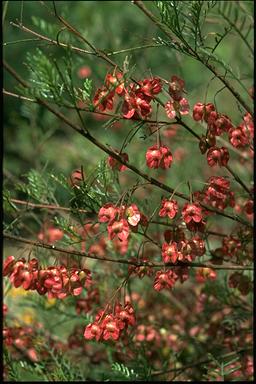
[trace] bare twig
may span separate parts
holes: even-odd
[[[56,45],[65,48],[69,48],[79,53],[94,55],[95,55],[95,52],[93,52],[73,46],[69,46],[66,44],[59,42],[58,42],[55,40],[42,35],[24,26],[19,23],[17,24],[13,22],[10,22],[11,25],[20,29],[35,36],[39,39],[47,42],[53,45]]]
[[[86,210],[73,208],[69,208],[55,205],[43,204],[37,204],[21,200],[14,199],[10,199],[11,202],[20,205],[24,205],[24,206],[36,209],[45,209],[59,211],[65,211],[67,212],[76,211],[80,213],[93,213],[93,212]]]
[[[165,226],[170,227],[177,227],[177,225],[171,223],[163,222],[155,220],[153,220],[148,223],[150,224],[156,224]],[[206,230],[203,233],[203,234],[207,234],[215,236],[225,237],[229,236],[227,234],[214,231]]]
[[[6,91],[4,88],[3,90],[3,94],[9,96],[11,96],[17,98],[21,100],[33,102],[37,103],[38,102],[34,99],[30,98],[20,95],[17,94],[12,92]]]
[[[82,252],[72,249],[63,248],[53,245],[37,241],[30,240],[22,237],[15,236],[10,234],[4,233],[3,235],[6,239],[15,241],[47,249],[58,252],[61,252],[70,255],[84,257],[97,260],[116,263],[123,264],[132,265],[137,267],[142,266],[146,266],[156,268],[160,268],[168,266],[169,267],[181,267],[204,268],[210,268],[218,270],[253,270],[253,267],[247,266],[218,266],[210,264],[198,263],[180,263],[176,264],[164,263],[137,262],[123,259],[115,259],[104,257],[99,257],[95,255]]]
[[[245,191],[247,191],[247,192],[253,199],[253,192],[251,191],[250,190],[244,183],[240,178],[230,167],[231,166],[226,165],[225,167],[238,183],[242,186]]]

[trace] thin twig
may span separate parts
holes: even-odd
[[[36,38],[32,39],[34,38],[29,38],[31,39],[24,39],[12,41],[3,43],[3,46],[7,46],[15,44],[28,42],[35,41],[40,41],[40,39]]]
[[[237,92],[226,79],[225,77],[219,74],[214,66],[210,64],[209,64],[208,60],[206,63],[190,46],[191,55],[200,62],[204,65],[222,82],[233,95],[245,109],[247,111],[253,116],[253,112],[252,110]],[[158,18],[153,15],[147,8],[141,0],[134,0],[133,2],[148,18],[152,20],[155,25],[164,32],[164,33],[176,46],[180,46],[182,49],[182,45],[178,40],[174,41],[172,34],[165,25],[158,20]]]
[[[215,359],[211,358],[210,359],[206,359],[199,361],[186,365],[184,365],[178,368],[173,368],[165,371],[161,371],[153,373],[152,376],[157,376],[173,372],[179,371],[183,371],[187,369],[196,367],[197,366],[207,364],[213,361]],[[223,359],[231,357],[237,355],[235,354],[240,354],[248,351],[252,351],[253,347],[247,347],[249,348],[244,348],[234,352],[228,353],[218,356],[218,359],[222,358]]]
[[[27,201],[14,199],[10,198],[9,201],[16,204],[21,205],[23,205],[27,207],[38,209],[46,209],[58,211],[65,211],[67,212],[76,211],[80,213],[85,213],[90,214],[95,212],[93,212],[81,209],[71,208],[61,206],[44,204],[39,203],[41,204],[32,203]],[[213,231],[204,231],[203,234],[205,234],[223,237],[227,237],[229,235]],[[155,221],[153,220],[148,223],[150,224],[156,224],[171,227],[176,227],[176,225],[159,221]],[[154,242],[155,241],[148,237],[149,240],[154,243]],[[145,234],[141,233],[139,233],[145,236],[146,238]],[[157,243],[154,244],[158,245]]]
[[[78,31],[65,20],[57,14],[55,7],[56,16],[65,26],[68,30],[74,34],[93,49],[93,53],[121,71],[123,70],[103,52],[99,50],[93,45]],[[59,42],[41,35],[27,28],[20,24],[10,23],[13,25],[22,29],[22,30],[35,35],[41,39],[53,43],[51,44],[59,45],[67,47],[68,46]],[[199,140],[201,140],[200,136],[195,132],[184,122],[180,118],[176,118],[176,122],[184,127],[191,134]],[[235,180],[251,195],[248,188],[246,186],[242,181],[238,175],[236,175],[234,171],[229,167],[228,169],[230,173],[234,176]],[[159,102],[162,107],[164,107],[164,103],[156,97],[154,98]],[[68,48],[78,51],[81,49],[72,46]],[[130,79],[136,83],[138,82],[134,79]],[[80,109],[76,106],[77,113]],[[219,78],[215,72],[213,72],[217,78]],[[203,63],[207,66],[210,66],[210,64]],[[84,53],[89,53],[88,51],[84,51]],[[136,1],[135,3],[141,3]],[[200,57],[198,60],[201,61]]]
[[[44,209],[60,211],[65,211],[67,212],[76,211],[80,213],[95,213],[90,211],[81,209],[71,208],[54,205],[44,204],[37,204],[21,200],[13,199],[8,199],[12,202],[19,205],[24,205],[24,206],[36,209]]]
[[[19,95],[15,93],[7,91],[4,89],[3,88],[3,93],[4,95],[11,96],[17,98],[21,100],[33,102],[37,103],[38,102],[34,99],[22,96],[23,95]]]
[[[73,46],[69,46],[66,44],[59,42],[58,42],[55,40],[42,35],[28,28],[23,25],[14,23],[15,22],[10,22],[11,25],[20,29],[35,36],[39,39],[47,42],[53,45],[59,46],[65,48],[69,48],[79,53],[83,53],[87,54],[96,55],[94,52],[88,51],[84,49],[82,49],[78,47]]]
[[[171,223],[163,222],[155,220],[153,220],[148,223],[150,224],[156,224],[165,226],[170,227],[177,227],[177,225]],[[215,231],[206,230],[202,233],[205,234],[207,234],[215,236],[226,237],[228,237],[228,235],[224,233],[217,232]]]
[[[218,266],[210,264],[196,263],[180,263],[176,264],[164,263],[137,262],[123,259],[115,259],[104,257],[99,257],[95,255],[82,252],[72,249],[63,248],[53,245],[37,241],[33,241],[28,239],[4,233],[3,235],[6,239],[15,241],[51,250],[57,252],[61,252],[70,255],[84,257],[97,260],[116,263],[123,264],[132,265],[137,267],[142,266],[146,266],[156,268],[161,268],[165,266],[172,267],[181,267],[204,268],[209,268],[219,270],[253,270],[253,267],[247,266]]]
[[[156,45],[158,44],[152,45],[153,44],[149,44],[147,45],[141,46],[128,48],[117,51],[112,52],[108,52],[107,55],[108,56],[116,55],[121,53],[125,53],[133,51],[138,50],[149,48],[159,48],[162,46],[160,45]]]
[[[113,113],[104,112],[96,110],[91,110],[87,107],[75,107],[71,105],[63,104],[62,106],[69,109],[79,110],[80,111],[94,114],[99,115],[106,116],[112,118],[116,118],[119,120],[123,120],[128,121],[127,118],[126,118],[121,115]],[[28,98],[10,91],[3,89],[3,94],[9,96],[15,97],[20,99],[26,101],[37,103],[39,102],[36,99]],[[149,124],[155,124],[157,123],[161,125],[171,125],[170,121],[158,121],[154,120],[137,118],[133,118],[132,121],[138,121]]]
[[[235,175],[235,172],[229,167],[231,166],[226,165],[225,167],[230,173],[238,183],[242,186],[244,190],[246,190],[249,195],[253,198],[253,192],[251,191],[250,190],[244,183],[236,173]]]
[[[151,177],[141,171],[136,167],[123,159],[123,157],[111,150],[106,146],[100,142],[88,132],[86,132],[81,128],[75,124],[64,115],[60,112],[51,107],[47,102],[42,99],[36,98],[38,103],[44,106],[56,116],[85,138],[91,142],[97,147],[114,158],[141,177],[146,180],[153,185],[154,185],[161,189],[174,194],[179,197],[187,201],[190,201],[190,198],[184,194],[181,193]],[[240,223],[247,226],[252,227],[252,225],[241,218],[237,216],[233,216],[207,206],[201,202],[201,206],[207,210],[215,213]],[[4,61],[3,62],[4,67],[15,77],[17,81],[25,87],[28,87],[28,83],[21,79],[14,69],[10,67],[11,66]]]

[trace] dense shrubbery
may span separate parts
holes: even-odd
[[[252,47],[252,2],[186,1],[123,2],[120,13],[120,2],[17,2],[19,10],[6,0],[3,9],[5,36],[4,84],[5,106],[4,208],[4,330],[4,380],[75,381],[79,380],[176,381],[253,380],[252,348],[253,180],[253,126]],[[18,63],[11,60],[14,52]],[[21,43],[28,48],[21,51]]]

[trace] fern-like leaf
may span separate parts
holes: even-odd
[[[116,362],[112,364],[112,370],[115,372],[117,372],[127,379],[134,379],[138,377],[138,375],[133,369],[129,368],[123,364],[121,363]]]
[[[35,97],[39,97],[49,99],[58,103],[63,103],[63,97],[64,85],[60,78],[59,74],[49,57],[44,54],[41,50],[37,48],[35,54],[28,53],[27,56],[26,64],[30,71],[30,82],[32,83],[32,87],[27,91],[31,96]]]
[[[248,39],[250,35],[252,38],[253,26],[253,21],[249,14],[245,9],[238,6],[237,2],[231,1],[226,2],[224,1],[219,1],[217,5],[218,12],[228,25],[241,39],[252,55],[254,54],[253,49]],[[250,3],[249,1],[245,3]]]

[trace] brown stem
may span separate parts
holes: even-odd
[[[201,139],[201,137],[196,133],[184,122],[179,118],[176,117],[176,123],[182,126],[188,131],[195,137],[200,141]]]
[[[119,68],[117,69],[122,70],[119,66],[117,66],[115,62],[114,62],[103,52],[98,49],[85,38],[79,31],[65,20],[59,15],[57,13],[55,7],[55,14],[59,21],[71,32],[79,38],[92,49],[95,55],[102,58],[107,62],[113,66]]]
[[[235,174],[235,172],[229,167],[231,166],[226,165],[225,167],[231,174],[238,183],[242,186],[244,190],[246,190],[249,195],[253,198],[253,192],[251,191],[250,190],[243,182],[237,174]]]
[[[145,233],[141,232],[138,231],[137,234],[138,234],[148,239],[148,240],[159,248],[161,249],[161,246],[155,241]]]
[[[225,168],[230,172],[235,179],[247,192],[252,197],[252,193],[248,188],[243,182],[238,175],[236,175],[234,171],[227,165]],[[111,114],[102,112],[92,111],[86,108],[82,109],[83,108],[76,108],[76,109],[88,112],[93,113],[104,115],[112,117],[116,117],[119,119],[127,120],[121,116],[117,114]],[[10,92],[3,89],[3,94],[11,96],[16,97],[22,100],[33,102],[37,103],[37,100],[29,98]],[[184,127],[199,140],[201,139],[199,135],[194,132],[188,125],[181,120],[177,118],[176,122]],[[143,121],[146,123],[156,123],[158,122],[155,120],[144,120],[137,118],[139,119],[132,119],[135,120],[139,121]],[[169,124],[169,122],[161,121],[157,123],[159,124]],[[157,131],[159,130],[158,128]]]
[[[182,263],[178,264],[164,263],[166,264],[161,263],[139,262],[134,262],[129,260],[119,259],[115,259],[103,257],[99,257],[95,255],[82,252],[78,251],[74,249],[70,249],[58,247],[57,246],[37,241],[33,241],[28,239],[3,233],[4,238],[15,241],[20,242],[38,247],[45,248],[53,251],[65,253],[65,254],[79,256],[97,260],[122,264],[132,265],[137,267],[140,266],[147,266],[155,268],[161,268],[165,266],[172,267],[183,267],[185,266],[195,268],[210,268],[218,270],[253,270],[253,267],[245,266],[218,266],[209,264],[197,263]]]
[[[39,39],[47,42],[54,45],[59,46],[66,48],[70,47],[69,48],[79,53],[83,53],[87,54],[96,55],[95,52],[88,51],[71,45],[72,46],[68,46],[68,45],[49,38],[38,33],[28,28],[23,25],[14,23],[15,22],[10,22],[11,25],[20,29],[25,32],[29,33],[39,38]]]
[[[31,98],[26,97],[21,95],[15,94],[17,93],[10,92],[4,89],[3,90],[3,94],[9,96],[11,96],[17,98],[21,100],[28,101],[36,103],[36,100]]]
[[[226,87],[233,95],[245,109],[247,111],[253,116],[253,112],[252,110],[237,92],[226,79],[225,77],[221,75],[217,72],[216,68],[207,61],[205,61],[190,47],[189,47],[191,55],[209,69]],[[178,46],[182,49],[182,43],[178,41],[174,41],[172,34],[165,25],[158,20],[158,18],[153,15],[145,6],[142,0],[133,0],[134,4],[149,18],[150,18],[157,27],[162,30],[165,34],[174,44]]]
[[[88,45],[92,48],[94,52],[85,51],[82,53],[92,53],[106,61],[113,66],[121,71],[122,70],[113,60],[109,59],[107,55],[103,52],[99,50],[94,46],[78,31],[65,20],[57,14],[55,7],[55,15],[68,29],[71,32],[77,36]],[[52,43],[56,45],[60,45],[66,47],[68,46],[60,43],[54,40],[50,39],[35,32],[20,24],[10,23],[13,25],[22,29],[22,30],[35,35],[41,39]],[[176,122],[181,125],[195,137],[199,140],[201,139],[199,135],[193,131],[190,127],[179,118],[176,118]],[[229,167],[229,171],[233,173],[232,174],[237,182],[248,192],[248,188],[246,186],[238,176]],[[159,23],[155,16],[146,9],[141,1],[133,1],[140,7],[137,3],[142,3],[142,7],[149,12],[154,19],[153,21]],[[192,53],[198,60],[202,62],[202,59],[190,48]],[[164,103],[156,97],[155,98],[159,103],[159,104],[164,107]],[[70,48],[76,51],[81,51],[81,49],[71,46]],[[203,63],[209,68],[215,69],[208,63]],[[171,39],[173,39],[169,31],[165,31]],[[137,83],[136,79],[130,78],[133,82]],[[222,76],[218,77],[214,71],[213,73],[221,80]],[[80,109],[76,107],[77,112]],[[108,115],[105,113],[100,113],[103,114]],[[252,115],[253,116],[252,112],[250,112]],[[101,112],[97,112],[95,113],[99,113]]]
[[[201,365],[207,364],[213,361],[213,358],[209,358],[211,359],[206,359],[202,360],[186,365],[184,365],[178,368],[175,368],[163,371],[156,372],[151,375],[153,376],[157,376],[172,372],[181,371]],[[218,359],[221,358],[223,359],[234,356],[237,354],[240,354],[248,351],[252,351],[253,347],[249,347],[247,348],[243,348],[239,350],[234,352],[228,353],[218,356]]]
[[[13,199],[8,199],[12,202],[19,205],[24,205],[24,206],[33,208],[38,209],[46,209],[60,211],[65,211],[67,212],[76,211],[80,213],[93,213],[93,212],[81,209],[74,209],[55,205],[41,204],[37,204],[21,200]]]
[[[37,102],[45,107],[61,120],[71,127],[73,129],[91,142],[96,146],[109,155],[114,158],[140,176],[152,184],[156,186],[161,189],[174,194],[179,197],[187,201],[190,201],[189,197],[181,193],[176,191],[172,188],[164,184],[142,172],[138,168],[127,162],[118,154],[112,151],[106,146],[100,142],[88,132],[86,132],[67,118],[67,117],[60,112],[51,107],[47,102],[42,99],[36,98]],[[237,216],[232,216],[216,209],[211,208],[201,203],[201,206],[207,210],[218,214],[247,226],[252,227],[252,225],[241,218]],[[28,84],[16,74],[15,70],[10,67],[5,61],[3,61],[4,67],[25,87],[28,87]]]
[[[120,120],[123,120],[128,121],[127,118],[126,118],[121,115],[113,113],[109,113],[96,110],[93,111],[86,107],[81,108],[72,106],[71,105],[63,104],[62,106],[69,109],[73,109],[94,114],[106,116],[112,118],[116,118]],[[10,96],[15,97],[22,100],[31,102],[38,103],[36,99],[28,98],[18,94],[3,89],[3,94],[7,96]],[[139,118],[132,118],[132,121],[137,121],[146,123],[151,124],[155,124],[157,123],[161,125],[170,125],[170,121],[159,121],[147,119],[143,119],[138,117]],[[155,133],[156,131],[152,132]]]
[[[230,166],[226,165],[225,168],[231,173],[234,178],[242,187],[252,198],[253,194],[250,190],[244,183],[238,175],[232,170]],[[176,118],[176,122],[180,125],[181,125],[198,139],[201,140],[200,136],[195,133],[189,126],[180,119]]]
[[[21,78],[15,70],[4,60],[3,59],[3,64],[5,68],[18,82],[19,83],[25,88],[29,88],[29,84],[22,78]]]
[[[176,225],[171,223],[167,223],[155,220],[153,220],[148,223],[150,224],[156,224],[165,226],[170,227],[177,227]],[[221,233],[213,231],[207,230],[203,232],[203,234],[207,234],[215,236],[225,237],[229,237],[227,236],[229,235]]]

